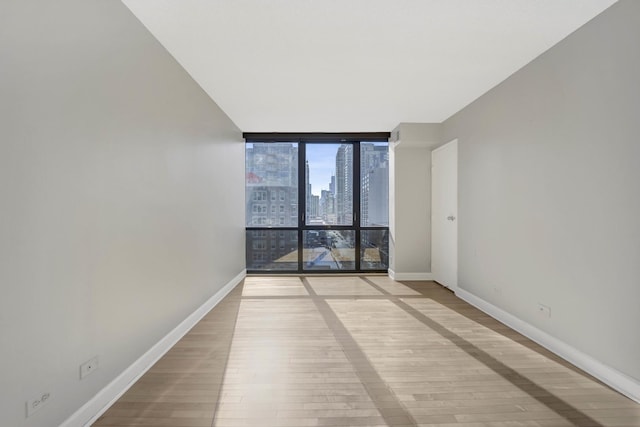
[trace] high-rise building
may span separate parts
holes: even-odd
[[[313,217],[312,210],[312,186],[310,182],[309,161],[305,159],[305,171],[306,199],[305,197],[306,211],[305,210],[307,221]]]
[[[287,143],[247,144],[245,160],[246,164],[246,225],[258,227],[286,227],[297,226],[298,216],[298,149],[296,144]],[[248,232],[247,259],[252,261],[254,267],[260,268],[288,255],[297,249],[297,233],[283,230],[276,231],[254,230]]]
[[[320,196],[316,195],[311,195],[310,214],[310,219],[316,219],[320,217],[320,205],[319,200],[320,202]]]
[[[338,149],[336,156],[336,170],[335,174],[336,182],[335,188],[336,208],[336,216],[337,224],[344,225],[348,225],[352,224],[353,218],[353,192],[352,188],[353,176],[353,146],[350,144],[342,144]]]
[[[298,177],[297,171],[298,147],[291,143],[275,143],[271,144],[254,144],[246,149],[246,210],[247,226],[296,226],[298,213],[297,200]]]
[[[362,201],[362,225],[367,226],[388,226],[389,222],[388,195],[389,186],[388,173],[388,169],[380,167],[372,170],[365,177],[366,181],[367,191],[363,190]]]
[[[326,224],[331,224],[335,223],[335,198],[332,192],[328,190],[321,190],[320,201],[320,215],[323,220]]]
[[[361,143],[361,224],[364,226],[388,226],[388,191],[389,187],[388,180],[388,146],[386,145],[367,143]]]

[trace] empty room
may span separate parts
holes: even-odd
[[[640,426],[640,72],[640,2],[633,0],[122,0],[0,0],[0,427],[158,426],[163,427],[371,426],[491,427]]]

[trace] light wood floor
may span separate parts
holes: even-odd
[[[93,425],[98,426],[159,426],[182,427],[221,426],[444,426],[458,427],[563,426],[640,426],[640,406],[551,354],[539,346],[455,297],[452,293],[432,282],[395,282],[385,276],[349,277],[326,276],[322,277],[248,277],[172,349]]]

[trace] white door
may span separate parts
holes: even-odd
[[[431,220],[432,228],[432,259],[431,270],[435,281],[455,292],[457,284],[457,169],[458,147],[456,139],[432,151],[432,216]]]

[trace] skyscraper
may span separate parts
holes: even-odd
[[[388,146],[385,144],[361,143],[361,225],[366,226],[388,226],[388,221]]]
[[[287,143],[257,143],[246,145],[246,225],[250,227],[286,227],[297,226],[298,216],[298,151],[297,144]],[[289,231],[279,231],[253,230],[247,232],[247,259],[254,268],[261,268],[267,265],[275,265],[274,261],[289,254],[297,248],[297,233]],[[277,265],[288,266],[285,262]]]
[[[336,185],[335,191],[336,199],[336,208],[337,224],[344,225],[351,225],[353,221],[353,148],[351,144],[342,144],[338,149],[336,156],[336,173],[335,171]]]
[[[321,190],[320,203],[320,214],[325,224],[335,224],[336,220],[335,209],[335,198],[332,192],[328,190]]]
[[[305,159],[305,176],[306,196],[305,200],[306,206],[306,222],[313,217],[312,212],[312,186],[310,182],[309,169],[309,161]]]
[[[297,204],[297,191],[298,185],[297,166],[298,150],[297,145],[289,143],[274,143],[262,144],[254,144],[246,149],[246,217],[248,226],[297,226],[298,209]]]
[[[310,213],[310,219],[316,219],[320,217],[320,212],[319,214],[320,206],[320,196],[316,195],[311,195],[311,201],[309,213]]]

